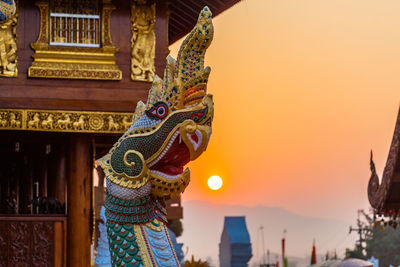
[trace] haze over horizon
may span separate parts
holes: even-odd
[[[357,237],[356,234],[348,234],[349,226],[352,222],[314,217],[302,216],[291,212],[282,208],[262,206],[249,207],[236,205],[220,204],[214,204],[198,200],[192,200],[184,203],[183,235],[177,239],[184,244],[184,251],[187,252],[186,258],[190,258],[193,255],[204,260],[211,258],[214,265],[218,262],[218,246],[220,242],[223,226],[224,216],[245,216],[247,227],[252,245],[252,251],[253,255],[249,266],[258,262],[262,256],[261,233],[259,229],[262,225],[264,229],[265,249],[269,249],[272,253],[281,254],[281,239],[283,235],[283,230],[287,230],[286,234],[286,255],[293,264],[296,260],[299,264],[297,267],[308,266],[313,242],[315,240],[318,255],[324,255],[328,250],[331,254],[336,250],[339,257],[343,257],[345,253],[345,248],[352,248]],[[272,256],[271,260],[276,260]],[[318,260],[322,260],[319,256]]]
[[[197,160],[190,164],[192,181],[183,196],[183,201],[200,200],[220,204],[252,206],[259,205],[281,207],[301,215],[355,221],[358,208],[368,209],[367,187],[370,174],[369,167],[369,155],[372,148],[378,173],[381,177],[389,149],[400,102],[400,21],[398,17],[400,2],[394,0],[379,2],[368,0],[345,1],[291,0],[277,1],[247,0],[240,2],[214,19],[214,39],[206,54],[206,64],[212,68],[207,90],[214,95],[215,111],[212,137],[207,151]],[[225,182],[221,190],[211,191],[207,186],[207,179],[212,175],[220,175]],[[177,56],[180,40],[170,47],[172,56]]]

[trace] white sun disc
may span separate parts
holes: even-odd
[[[217,190],[221,188],[223,183],[222,179],[218,176],[216,175],[211,176],[208,180],[208,184],[209,188],[213,190]]]

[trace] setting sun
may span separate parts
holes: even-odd
[[[213,190],[217,190],[221,188],[223,183],[222,179],[218,176],[214,175],[215,176],[211,176],[208,180],[208,184],[209,188]]]

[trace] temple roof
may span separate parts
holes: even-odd
[[[385,168],[382,176],[381,183],[379,183],[379,178],[376,172],[371,151],[371,162],[370,160],[371,175],[368,187],[368,196],[371,206],[375,209],[378,214],[391,215],[396,214],[400,212],[400,147],[400,107],[391,145]]]
[[[246,243],[250,243],[250,237],[246,226],[245,217],[225,217],[225,219],[224,226],[227,231],[230,243],[232,244],[239,243],[239,244]]]
[[[241,0],[187,0],[183,1],[179,0],[171,0],[169,3],[169,8],[170,12],[168,32],[169,38],[169,45],[175,42],[189,33],[197,21],[198,15],[203,7],[207,6],[211,9],[214,18],[221,13],[232,6]]]
[[[247,228],[245,219],[244,215],[239,217],[234,216],[232,217],[225,217],[223,231],[221,237],[220,249],[219,253],[220,265],[221,267],[236,266],[247,266],[248,261],[252,258],[252,247],[250,241],[250,237]]]

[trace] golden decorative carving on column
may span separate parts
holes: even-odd
[[[155,66],[154,62],[155,56],[155,35],[154,26],[156,17],[155,4],[148,5],[145,0],[136,0],[133,4],[131,10],[131,28],[132,32],[131,45],[132,48],[131,53],[131,79],[137,81],[143,81],[152,82],[155,74]]]
[[[17,77],[18,73],[17,66],[17,45],[16,40],[17,36],[16,32],[16,28],[18,20],[18,14],[16,13],[10,20],[0,25],[0,76],[9,77]]]
[[[0,109],[0,130],[28,130],[35,131],[58,132],[71,132],[94,133],[123,133],[131,126],[133,113],[107,112],[70,111],[56,110],[34,110],[12,109]]]
[[[102,17],[102,23],[103,27],[102,32],[102,43],[103,47],[106,47],[113,48],[114,46],[112,42],[111,35],[110,24],[110,20],[112,11],[116,9],[112,4],[112,0],[103,0]]]
[[[122,80],[122,73],[116,64],[115,54],[120,49],[112,44],[110,31],[110,22],[111,12],[116,8],[111,4],[111,0],[103,0],[101,15],[101,47],[66,46],[60,45],[49,45],[49,28],[53,25],[49,25],[49,16],[50,8],[48,0],[39,0],[35,3],[40,11],[41,22],[39,36],[36,42],[30,44],[35,51],[33,56],[34,60],[27,73],[29,77],[44,78],[79,79],[102,80]]]

